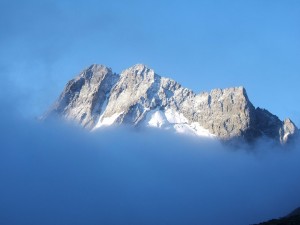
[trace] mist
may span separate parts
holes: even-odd
[[[74,125],[57,121],[43,122],[32,119],[23,119],[18,112],[12,113],[11,103],[2,101],[0,126],[1,131],[0,172],[0,223],[8,225],[15,224],[73,224],[183,224],[239,225],[256,223],[285,215],[300,205],[300,186],[299,141],[285,148],[278,148],[263,140],[251,151],[247,149],[232,149],[214,140],[198,139],[151,129],[138,131],[127,127],[105,129],[90,133]]]

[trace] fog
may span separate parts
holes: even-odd
[[[12,113],[11,103],[2,101],[0,126],[1,131],[0,172],[0,224],[11,225],[46,224],[85,224],[139,224],[189,224],[234,225],[251,224],[285,215],[300,205],[300,166],[299,159],[300,153],[296,143],[284,149],[275,147],[270,143],[262,141],[252,149],[232,149],[215,141],[172,134],[156,130],[136,130],[129,128],[110,128],[90,133],[76,126],[57,121],[42,122],[32,119],[25,119],[20,116],[18,111]]]

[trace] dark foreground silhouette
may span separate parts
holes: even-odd
[[[273,219],[269,221],[258,224],[259,225],[300,225],[300,207],[299,207],[287,216],[279,219]]]

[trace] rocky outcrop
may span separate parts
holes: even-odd
[[[119,76],[113,73],[111,69],[101,65],[93,65],[88,68],[82,72],[76,77],[68,82],[64,90],[54,105],[51,109],[46,115],[47,118],[53,113],[61,115],[68,119],[74,120],[78,122],[83,126],[89,128],[93,128],[94,125],[103,109],[102,108],[110,93],[113,86],[118,80]]]
[[[157,75],[154,71],[141,64],[137,65],[123,71],[120,75],[113,73],[111,69],[101,65],[93,65],[86,69],[68,83],[57,101],[45,116],[48,117],[55,114],[74,121],[91,130],[114,124],[127,124],[135,126],[154,126],[169,129],[171,128],[179,132],[210,136],[226,140],[237,138],[253,141],[258,137],[264,136],[285,143],[299,131],[290,119],[283,121],[266,110],[254,107],[249,100],[245,89],[241,87],[222,89],[215,89],[210,92],[204,92],[196,94],[191,90],[183,87],[174,80]]]
[[[299,131],[296,127],[294,123],[288,118],[284,120],[283,124],[280,129],[280,142],[282,143],[286,143],[292,139],[290,138],[296,137],[294,136],[298,135]]]

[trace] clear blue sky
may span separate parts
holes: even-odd
[[[83,1],[55,0],[44,1],[38,0],[19,1],[13,0],[0,0],[0,66],[1,80],[9,85],[13,82],[22,98],[21,104],[23,111],[29,115],[41,114],[55,99],[63,88],[66,82],[86,67],[93,63],[105,64],[118,72],[137,63],[143,63],[154,69],[159,75],[170,77],[196,92],[205,91],[215,88],[221,88],[244,85],[253,104],[267,109],[281,118],[290,117],[300,126],[299,86],[300,82],[300,0],[243,0],[171,1],[138,1],[134,0],[122,1],[111,0],[105,1],[87,0]]]

